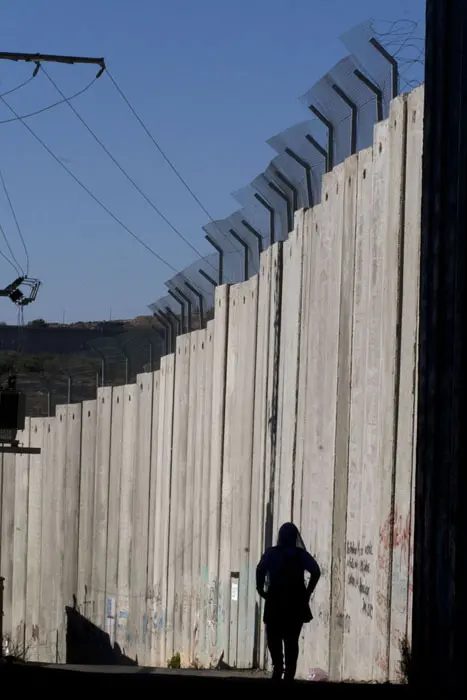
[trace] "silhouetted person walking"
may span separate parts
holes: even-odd
[[[299,638],[303,624],[312,621],[312,616],[309,604],[310,598],[320,578],[320,569],[316,561],[307,551],[297,527],[292,523],[284,523],[279,530],[277,545],[268,549],[263,555],[256,569],[256,584],[258,593],[265,601],[263,621],[266,627],[267,642],[273,665],[273,679],[278,680],[283,677],[285,656],[285,667],[284,680],[293,680],[295,676],[299,650]],[[305,582],[305,571],[311,575],[307,585]]]

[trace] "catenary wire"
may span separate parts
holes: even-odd
[[[25,252],[26,260],[26,272],[25,276],[27,277],[29,273],[29,269],[30,263],[29,254],[25,240],[17,217],[16,212],[9,193],[1,168],[0,169],[0,180],[12,214],[14,220]]]
[[[63,98],[62,102],[66,102],[75,115],[106,154],[120,171],[151,207],[172,230],[178,236],[198,255],[201,257],[201,253],[196,248],[189,240],[161,211],[128,173],[100,139],[93,130],[66,97],[62,91],[46,70],[42,68],[43,72],[57,91]]]
[[[0,231],[9,251],[11,255],[12,259],[8,258],[3,252],[1,256],[10,263],[13,267],[19,276],[24,276],[24,271],[22,267],[16,257],[12,249],[2,224],[0,222]]]
[[[68,174],[98,205],[136,241],[161,262],[174,272],[179,273],[176,269],[132,230],[99,199],[60,159],[36,133],[18,114],[1,95],[0,99],[21,122],[24,126],[35,139],[49,154]]]
[[[1,97],[5,97],[17,91],[18,91],[27,85],[33,80],[34,80],[35,75],[31,75],[29,78],[13,88],[8,90],[0,95]]]
[[[93,85],[96,82],[97,78],[93,78],[91,82],[83,88],[74,94],[68,97],[63,94],[63,99],[40,109],[30,113],[23,115],[19,115],[15,117],[8,119],[0,121],[0,124],[5,124],[24,120],[43,113],[52,109],[64,103],[68,103],[88,91]],[[4,95],[0,95],[3,100]]]
[[[18,276],[21,276],[21,272],[18,268],[12,261],[4,252],[0,250],[0,256],[10,265],[11,265],[15,272]],[[3,233],[3,228],[0,223],[0,229]]]
[[[107,67],[106,73],[117,91],[132,113],[149,138],[162,157],[169,166],[197,204],[228,242],[230,246],[232,243],[225,233],[218,226],[216,222],[205,206],[187,182],[178,169],[167,155],[149,129],[139,115],[123,91],[119,86]],[[235,245],[237,252],[241,252]]]

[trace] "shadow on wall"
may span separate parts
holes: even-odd
[[[112,646],[109,635],[103,631],[83,616],[74,608],[67,606],[66,611],[67,622],[66,645],[66,663],[70,664],[91,665],[117,665],[138,666],[137,662],[123,654],[118,644]]]
[[[254,631],[253,654],[253,668],[258,669],[261,667],[260,652],[260,640],[261,624],[260,611],[259,606],[257,601],[255,604],[255,626]]]

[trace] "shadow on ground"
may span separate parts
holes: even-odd
[[[229,685],[238,693],[259,692],[270,692],[277,683],[259,673],[255,676],[251,670],[243,675],[238,669],[230,669],[221,657],[217,671],[174,670],[137,667],[137,662],[124,655],[117,645],[112,646],[109,635],[81,615],[76,608],[66,607],[67,627],[66,652],[67,664],[47,665],[15,661],[0,661],[0,687],[10,687],[17,696],[22,689],[32,691],[37,695],[42,689],[48,693],[56,688],[61,694],[78,692],[93,694],[97,691],[124,693],[163,692],[215,693],[226,692]],[[329,692],[342,691],[347,694],[353,686],[358,685],[358,692],[397,695],[407,694],[412,689],[407,686],[359,684],[316,683],[305,681],[298,681],[281,686],[288,696],[327,696]]]
[[[86,670],[67,670],[64,666],[46,667],[34,664],[0,664],[0,683],[11,688],[17,694],[22,690],[32,690],[36,693],[41,690],[49,692],[56,689],[61,693],[89,692],[93,694],[97,691],[124,693],[159,692],[169,691],[218,693],[227,691],[229,685],[236,693],[259,692],[270,692],[276,683],[268,679],[233,676],[226,672],[198,673],[194,671],[173,671],[161,670],[157,671],[141,668],[108,666],[105,670],[97,671],[88,666]],[[341,691],[348,694],[354,685],[327,683],[315,683],[304,681],[296,681],[285,688],[287,696],[316,697],[328,696],[330,692]],[[414,689],[404,686],[362,684],[358,686],[358,693],[398,696],[406,695]]]

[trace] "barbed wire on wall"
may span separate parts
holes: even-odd
[[[385,20],[371,20],[371,30],[388,52],[397,60],[399,71],[401,92],[410,91],[421,85],[424,77],[425,53],[425,29],[423,25],[414,21],[406,20],[389,21]]]

